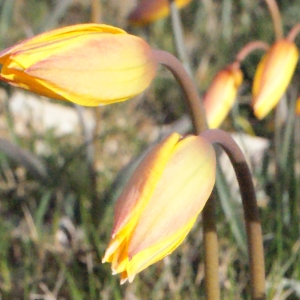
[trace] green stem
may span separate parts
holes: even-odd
[[[219,265],[218,254],[218,241],[216,228],[215,211],[215,203],[214,198],[212,195],[203,210],[203,239],[205,255],[205,282],[206,300],[216,300],[220,299],[220,293],[218,267]],[[206,121],[205,112],[196,88],[192,80],[180,61],[176,57],[169,53],[161,50],[152,50],[156,58],[157,62],[167,67],[171,71],[183,90],[188,107],[190,111],[191,118],[195,134],[199,134],[208,128]]]
[[[234,168],[241,192],[247,236],[250,267],[251,287],[252,300],[262,300],[266,299],[265,288],[265,271],[264,256],[262,232],[259,214],[254,187],[253,185],[251,173],[244,156],[241,150],[229,134],[219,129],[207,130],[200,135],[210,142],[219,144],[228,155]]]

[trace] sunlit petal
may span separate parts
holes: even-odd
[[[89,24],[83,24],[68,27],[48,32],[25,41],[0,53],[0,62],[3,66],[1,72],[0,78],[14,85],[42,95],[54,98],[68,100],[81,105],[92,106],[102,105],[125,100],[134,96],[145,90],[155,76],[156,68],[156,63],[149,45],[141,38],[128,34],[120,29],[105,25]]]
[[[243,75],[241,71],[237,65],[233,64],[218,72],[209,88],[206,93],[204,97],[204,107],[206,112],[207,120],[209,128],[218,128],[224,120],[228,114],[232,107],[236,98],[238,90],[242,83],[243,79]]]
[[[132,281],[136,274],[169,254],[180,245],[194,224],[198,215],[203,208],[212,190],[215,180],[215,154],[212,146],[202,138],[195,136],[189,136],[183,139],[175,133],[151,150],[136,170],[121,195],[116,205],[113,233],[102,262],[111,262],[113,273],[121,273],[121,282]]]

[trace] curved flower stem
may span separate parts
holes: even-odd
[[[252,41],[242,48],[236,56],[236,61],[240,62],[244,60],[251,52],[259,49],[267,51],[269,47],[270,46],[266,43],[261,41]]]
[[[300,23],[299,23],[295,25],[290,31],[287,37],[285,38],[288,40],[292,42],[294,42],[295,38],[296,38],[300,31]]]
[[[183,34],[182,23],[180,17],[179,12],[174,0],[169,0],[171,19],[174,38],[177,51],[178,55],[182,62],[189,75],[192,76],[192,69],[188,58],[187,51],[185,46]]]
[[[208,128],[207,126],[205,112],[201,101],[194,83],[180,61],[174,56],[168,52],[161,50],[153,50],[153,53],[158,63],[163,65],[169,69],[172,73],[180,85],[184,93],[190,113],[195,134],[200,134],[204,130]]]
[[[203,233],[205,257],[205,280],[206,300],[216,300],[220,299],[219,277],[218,272],[219,261],[218,258],[218,243],[215,216],[215,203],[213,195],[212,195],[203,210]],[[190,113],[195,134],[199,134],[208,128],[206,121],[205,112],[194,83],[181,63],[176,57],[169,53],[161,50],[152,50],[157,61],[157,62],[165,66],[171,71],[183,90]]]
[[[219,129],[207,130],[200,135],[210,142],[219,144],[222,147],[229,157],[234,168],[241,192],[246,228],[248,244],[248,249],[250,266],[251,286],[251,294],[253,300],[262,300],[266,299],[265,288],[265,272],[264,257],[262,233],[259,215],[254,188],[250,171],[242,152],[236,143],[229,134]]]
[[[274,27],[275,35],[277,40],[283,38],[283,32],[281,15],[277,4],[275,0],[265,0],[267,4],[268,8],[272,18]]]

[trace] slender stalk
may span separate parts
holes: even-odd
[[[202,212],[203,228],[203,243],[204,247],[205,279],[205,290],[206,300],[217,300],[221,299],[220,293],[219,276],[219,252],[217,232],[216,225],[216,218],[215,213],[216,209],[215,202],[215,197],[212,193],[204,208]]]
[[[248,248],[250,268],[251,286],[251,294],[253,300],[262,300],[266,299],[265,288],[265,272],[264,255],[262,233],[258,209],[254,187],[253,185],[251,173],[244,156],[241,150],[229,134],[219,129],[212,130],[207,130],[200,135],[210,142],[219,144],[222,147],[229,157],[234,168],[241,192],[248,243]]]
[[[94,23],[100,23],[102,18],[102,9],[101,4],[99,0],[91,0],[91,21]]]
[[[283,32],[281,15],[277,4],[275,0],[265,0],[272,18],[274,27],[275,35],[277,40],[283,38]]]
[[[236,60],[239,62],[243,61],[250,53],[254,51],[259,49],[267,51],[269,47],[270,46],[266,43],[261,41],[253,41],[249,43],[240,50],[236,57]]]
[[[294,41],[299,33],[300,31],[300,23],[299,23],[295,25],[290,31],[286,39],[292,42],[294,42]]]
[[[200,134],[204,130],[208,128],[206,120],[205,112],[200,98],[199,97],[197,90],[192,80],[180,61],[174,56],[168,52],[161,50],[153,50],[153,53],[158,63],[163,65],[169,69],[172,73],[180,85],[184,93],[190,113],[195,134]]]
[[[218,256],[218,242],[215,217],[215,203],[214,198],[212,195],[203,210],[203,239],[205,255],[205,282],[206,300],[216,300],[220,299],[219,275],[218,272],[219,261]],[[199,134],[208,128],[207,126],[204,108],[200,99],[196,88],[192,80],[179,60],[171,54],[167,52],[159,50],[153,50],[157,62],[167,67],[171,71],[183,90],[190,113],[195,134]]]
[[[189,75],[192,76],[192,70],[185,45],[183,32],[183,28],[178,9],[176,5],[174,0],[169,0],[170,9],[172,25],[174,39],[178,55]]]

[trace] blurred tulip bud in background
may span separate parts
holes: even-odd
[[[121,273],[121,283],[127,281],[132,282],[136,274],[152,264],[162,259],[176,249],[182,242],[191,229],[209,197],[215,182],[215,175],[216,161],[214,149],[206,140],[198,136],[189,136],[183,139],[178,133],[174,133],[152,149],[138,167],[124,189],[118,200],[115,208],[114,223],[110,242],[102,262],[111,262],[113,274]]]
[[[242,83],[243,79],[243,75],[237,63],[233,63],[217,73],[217,74],[214,78],[212,83],[205,94],[204,99],[204,107],[206,112],[207,120],[209,128],[218,128],[224,120],[228,114],[232,107],[236,98],[238,90]]]
[[[300,116],[300,95],[297,99],[296,104],[295,111],[297,116]]]
[[[277,104],[285,92],[290,82],[298,61],[298,49],[294,43],[285,39],[283,39],[278,41],[270,47],[266,54],[263,57],[258,66],[254,77],[252,93],[253,97],[252,102],[254,113],[258,119],[263,119]]]
[[[133,24],[140,25],[145,25],[149,23],[153,22],[159,19],[167,16],[170,12],[170,5],[168,0],[142,0],[144,1],[140,1],[136,8],[132,11],[128,17],[128,21]],[[174,0],[175,3],[178,8],[181,8],[185,6],[191,2],[191,0]]]
[[[128,34],[121,29],[106,25],[94,24],[80,24],[50,31],[36,36],[0,52],[0,64],[2,64],[0,79],[16,86],[47,97],[70,101],[84,106],[97,106],[122,101],[132,97],[144,91],[154,78],[156,71],[156,63],[149,45],[141,38]]]

